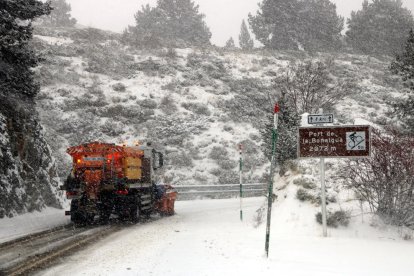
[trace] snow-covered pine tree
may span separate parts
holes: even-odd
[[[226,41],[225,48],[230,49],[234,49],[235,47],[235,43],[232,37],[231,37]]]
[[[410,89],[414,90],[414,33],[413,29],[411,29],[403,51],[401,54],[397,54],[395,60],[390,64],[390,69],[393,73],[401,76],[403,80]]]
[[[44,16],[40,19],[43,25],[57,27],[71,27],[75,25],[77,21],[76,19],[71,17],[71,5],[69,4],[64,0],[51,0],[50,5],[53,8],[52,12],[48,15]]]
[[[33,0],[27,1],[26,0],[6,1],[0,1],[0,26],[8,26],[0,28],[0,93],[11,94],[23,94],[32,98],[38,93],[39,87],[35,83],[33,78],[34,74],[31,68],[37,66],[38,58],[28,44],[32,36],[32,26],[30,21],[37,17],[50,12],[50,8],[48,4],[43,4],[42,2]]]
[[[254,42],[250,35],[249,31],[245,22],[245,20],[243,20],[241,26],[241,28],[239,36],[239,45],[242,50],[252,50],[254,46]]]
[[[297,25],[293,21],[296,17],[296,11],[299,9],[297,0],[264,0],[259,4],[259,8],[255,16],[249,14],[248,21],[257,40],[259,40],[266,47],[272,49],[297,49]]]
[[[337,15],[336,10],[336,5],[328,0],[310,0],[306,1],[292,0],[263,0],[259,5],[259,9],[256,15],[249,14],[248,21],[256,38],[267,48],[274,49],[291,49],[296,50],[300,49],[309,50],[315,50],[319,51],[337,49],[340,45],[341,32],[343,28],[343,18]]]
[[[0,62],[0,199],[0,219],[6,216],[11,217],[16,214],[29,211],[40,210],[46,206],[61,207],[55,192],[58,184],[54,178],[56,173],[50,151],[42,135],[42,130],[35,107],[34,98],[40,89],[34,79],[32,68],[37,65],[38,59],[29,43],[32,37],[32,29],[31,22],[34,18],[50,13],[50,4],[34,0],[1,0],[0,5]]]
[[[411,11],[402,6],[402,0],[377,0],[369,3],[367,0],[364,0],[361,10],[352,12],[351,16],[348,20],[348,29],[346,33],[346,39],[353,48],[367,54],[394,55],[402,50],[402,46],[408,32],[414,25],[414,20]]]
[[[401,76],[403,81],[406,86],[410,88],[410,94],[407,99],[400,100],[396,103],[393,104],[394,112],[402,121],[406,126],[409,133],[414,133],[414,33],[413,29],[411,29],[402,54],[397,54],[395,60],[390,64],[390,69],[393,73]]]
[[[128,27],[124,34],[124,40],[137,46],[146,47],[176,47],[201,46],[210,44],[211,33],[204,20],[204,15],[199,12],[199,6],[190,0],[157,0],[157,6],[153,8],[148,5],[142,7],[142,9],[135,14],[136,25]]]
[[[298,15],[302,26],[299,33],[299,41],[305,50],[314,51],[327,51],[336,50],[341,47],[341,39],[342,35],[341,33],[344,27],[344,18],[340,16],[336,13],[336,5],[329,0],[309,0],[300,2],[301,10]]]
[[[280,108],[278,123],[278,140],[276,146],[275,157],[280,168],[280,175],[284,174],[286,170],[286,161],[296,159],[297,157],[297,130],[300,124],[300,120],[299,117],[284,91],[282,91],[278,101]],[[273,118],[273,113],[269,112],[265,126],[260,132],[262,139],[262,150],[265,156],[270,160],[272,152],[272,131],[274,123]]]
[[[157,8],[161,10],[165,16],[164,18],[165,28],[167,32],[163,34],[171,39],[168,40],[175,41],[181,40],[184,42],[184,46],[189,45],[205,45],[210,43],[211,34],[204,20],[204,14],[199,13],[199,6],[190,0],[157,0]]]
[[[135,46],[147,48],[158,47],[162,45],[163,33],[164,31],[161,27],[164,21],[163,16],[159,9],[153,8],[148,4],[141,7],[141,9],[134,15],[135,19],[135,26],[129,26],[124,32],[122,37],[124,42]]]

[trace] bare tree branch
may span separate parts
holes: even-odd
[[[414,227],[414,149],[414,137],[404,136],[393,129],[386,132],[383,130],[374,129],[372,140],[372,157],[349,162],[341,175],[348,187],[352,188],[367,202],[372,210],[386,218],[391,223],[398,225],[404,225],[410,227]]]

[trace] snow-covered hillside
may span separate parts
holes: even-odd
[[[391,98],[400,95],[398,85],[388,73],[387,68],[389,61],[347,54],[307,54],[300,52],[259,52],[252,54],[214,49],[177,49],[146,51],[127,48],[115,40],[91,34],[89,40],[79,39],[79,35],[68,33],[63,36],[38,35],[36,45],[49,55],[44,63],[38,70],[42,80],[43,87],[37,101],[43,124],[47,131],[47,138],[58,160],[60,176],[64,177],[69,169],[70,161],[64,150],[69,146],[93,140],[132,144],[136,141],[144,142],[151,141],[167,153],[167,164],[163,181],[175,184],[237,183],[237,144],[244,144],[248,181],[265,181],[268,164],[260,149],[261,138],[258,130],[264,126],[264,110],[272,108],[263,105],[267,100],[267,94],[273,91],[272,79],[290,63],[307,59],[330,59],[334,61],[332,73],[336,78],[345,79],[355,84],[352,93],[331,109],[340,124],[353,124],[356,119],[361,118],[371,123],[386,124],[390,120],[384,116]]]

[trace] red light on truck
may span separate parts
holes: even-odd
[[[78,164],[81,163],[81,159],[77,159],[77,162]]]
[[[128,190],[124,189],[126,190],[118,190],[114,192],[118,195],[128,195]]]
[[[79,195],[78,194],[78,192],[76,191],[68,191],[67,190],[66,195],[68,198],[75,196]]]

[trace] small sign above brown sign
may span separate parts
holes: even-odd
[[[308,124],[318,124],[329,123],[333,123],[333,118],[334,120],[333,114],[317,114],[315,115],[308,115]]]
[[[299,128],[298,139],[298,158],[305,158],[324,157],[329,158],[352,157],[369,157],[371,148],[370,136],[370,126],[328,126],[324,127],[303,127]]]

